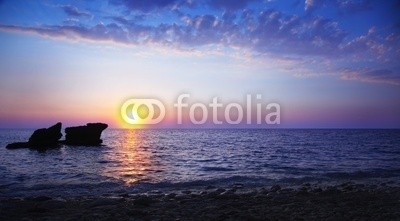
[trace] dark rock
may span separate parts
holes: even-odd
[[[276,192],[280,190],[282,188],[278,185],[273,185],[270,190],[272,192]]]
[[[57,199],[51,199],[49,200],[48,200],[40,202],[40,206],[47,210],[52,211],[56,210],[57,209],[62,209],[66,207],[67,202],[63,200]]]
[[[35,130],[31,137],[30,137],[28,142],[18,142],[10,144],[7,145],[6,148],[9,149],[30,148],[40,150],[44,150],[49,148],[58,147],[59,141],[59,140],[62,136],[61,129],[62,125],[60,122],[48,128],[44,128]]]
[[[38,196],[30,199],[33,201],[39,202],[51,200],[53,198],[46,196]]]
[[[15,142],[17,143],[12,143],[7,145],[6,148],[9,149],[16,149],[25,148],[29,148],[30,146],[28,142]]]
[[[220,195],[223,196],[229,196],[233,195],[236,191],[236,189],[230,189],[226,190],[226,191],[221,193]]]
[[[49,146],[56,145],[58,144],[58,140],[62,137],[61,129],[62,125],[59,121],[58,123],[46,129],[46,128],[39,129],[34,131],[34,132],[29,139],[28,143],[32,146]]]
[[[176,197],[178,195],[174,193],[171,193],[166,196],[166,197],[170,199],[172,199]]]
[[[102,207],[112,205],[116,205],[118,203],[118,199],[106,198],[101,198],[94,200],[89,203],[89,207]]]
[[[33,208],[28,210],[29,213],[44,213],[48,212],[48,210],[44,208],[39,207],[35,207]]]
[[[316,188],[311,191],[314,193],[321,193],[323,190],[319,187]]]
[[[231,186],[234,188],[239,189],[244,188],[244,184],[240,183],[236,183]]]
[[[304,187],[302,187],[299,189],[298,190],[297,195],[308,195],[309,193],[308,194],[308,189],[307,188],[303,186]]]
[[[218,192],[219,194],[224,192],[227,191],[223,188],[219,188],[214,192]]]
[[[193,192],[189,190],[185,190],[181,192],[184,194],[191,194]]]
[[[89,123],[85,126],[69,127],[65,129],[66,136],[66,140],[64,142],[65,144],[78,145],[100,145],[103,141],[100,139],[102,131],[108,127],[108,125],[103,123]]]
[[[151,198],[147,196],[140,196],[136,198],[133,203],[134,203],[134,205],[144,206],[148,206],[153,203],[157,201],[156,200]]]
[[[84,126],[70,127],[65,129],[66,135],[66,140],[62,141],[58,140],[62,137],[61,129],[62,125],[60,122],[48,128],[44,128],[33,131],[35,132],[30,137],[28,142],[18,142],[9,144],[5,147],[8,149],[31,148],[37,150],[42,151],[46,150],[50,148],[60,147],[60,144],[83,145],[100,145],[103,141],[100,139],[102,131],[108,127],[108,125],[103,123],[89,123]]]
[[[226,191],[226,190],[222,188],[218,188],[217,190],[213,191],[208,194],[210,197],[216,197],[220,195],[221,194]]]
[[[215,186],[210,185],[205,188],[207,190],[208,190],[216,188]]]

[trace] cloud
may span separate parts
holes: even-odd
[[[37,34],[45,37],[49,37],[59,39],[79,40],[100,41],[110,41],[119,43],[123,43],[127,44],[132,42],[128,42],[127,32],[125,31],[119,26],[113,23],[107,25],[99,24],[92,27],[88,28],[82,26],[66,25],[61,25],[38,27],[22,27],[10,25],[0,25],[0,30],[16,32],[31,33]]]
[[[255,2],[255,0],[237,0],[233,1],[219,0],[209,0],[205,3],[217,9],[222,9],[228,11],[235,11],[237,10],[246,8],[247,5],[252,2]]]
[[[288,64],[287,70],[298,70],[299,75],[314,75],[325,71],[338,70],[331,64],[342,62],[341,67],[359,66],[371,63],[382,62],[390,66],[396,63],[400,57],[400,34],[396,26],[391,29],[385,28],[372,27],[363,34],[351,35],[339,25],[337,21],[310,14],[298,15],[288,14],[272,9],[252,9],[237,10],[248,6],[253,1],[249,0],[235,1],[235,4],[227,6],[225,1],[215,1],[211,2],[207,0],[208,5],[214,4],[213,8],[224,9],[220,12],[210,11],[205,14],[188,12],[184,10],[177,15],[177,19],[173,20],[150,22],[146,20],[146,14],[140,13],[133,13],[123,16],[116,14],[103,16],[101,20],[94,23],[80,23],[77,17],[87,14],[71,6],[63,6],[63,10],[73,18],[66,22],[58,25],[35,25],[29,26],[7,25],[0,25],[0,30],[7,31],[32,33],[52,38],[89,41],[112,42],[128,45],[137,45],[156,44],[184,51],[188,51],[206,47],[232,48],[244,51],[251,51],[254,57],[268,57],[276,60],[301,60],[302,63]],[[131,10],[138,10],[142,12],[149,12],[153,10],[178,8],[182,6],[194,6],[190,1],[178,0],[136,1],[112,0],[113,4],[120,5]],[[356,79],[364,81],[386,83],[393,82],[397,85],[399,71],[392,71],[384,76],[380,68],[380,76],[372,70],[356,69],[339,70],[342,79]],[[307,7],[320,7],[323,1],[313,0],[307,0]],[[356,1],[346,1],[346,8]]]
[[[145,16],[143,15],[137,15],[132,18],[133,19],[128,19],[124,17],[118,16],[107,16],[103,18],[114,20],[113,21],[125,26],[129,26],[134,25],[138,22],[141,22],[145,20]]]
[[[302,56],[306,55],[331,57],[340,54],[340,47],[347,33],[339,28],[336,22],[327,19],[317,18],[303,18],[296,16],[287,16],[275,10],[267,10],[258,14],[245,11],[238,22],[234,22],[232,15],[226,14],[220,18],[213,15],[186,16],[183,24],[166,24],[162,23],[156,26],[139,24],[135,19],[130,20],[122,17],[110,17],[115,23],[104,24],[100,23],[92,27],[80,25],[41,26],[37,27],[0,26],[0,29],[10,31],[29,32],[51,37],[62,37],[76,39],[98,40],[109,39],[127,44],[135,44],[149,41],[164,44],[186,47],[193,47],[211,44],[220,45],[228,47],[239,47],[251,49],[258,53],[288,54]],[[137,39],[147,39],[145,41]]]
[[[305,55],[315,55],[332,57],[339,53],[339,46],[343,41],[347,34],[344,30],[340,29],[337,23],[331,20],[317,17],[312,18],[295,16],[288,16],[274,10],[268,10],[262,12],[259,17],[254,30],[248,30],[252,41],[254,42],[254,49],[260,52],[274,51],[275,53]]]
[[[179,0],[159,0],[145,1],[117,0],[110,0],[110,3],[114,5],[120,6],[124,6],[128,9],[134,11],[139,11],[147,13],[154,10],[167,9],[176,9],[181,6],[183,5],[187,6],[191,5],[191,1]]]
[[[393,33],[387,36],[380,36],[375,27],[371,27],[365,35],[360,35],[349,41],[341,45],[342,52],[344,53],[353,54],[357,55],[359,59],[364,59],[369,56],[376,57],[374,58],[379,59],[383,60],[386,59],[385,55],[388,55],[392,45],[398,40]]]
[[[246,8],[249,4],[253,2],[257,2],[257,0],[236,0],[232,1],[220,0],[200,0],[196,1],[190,0],[164,0],[142,1],[118,0],[110,0],[111,4],[120,6],[124,6],[130,10],[135,11],[139,11],[147,13],[156,10],[163,10],[167,9],[171,10],[179,9],[185,7],[191,8],[197,6],[202,6],[211,7],[215,9],[229,11],[234,11]]]
[[[335,9],[342,13],[353,13],[367,10],[371,9],[371,5],[370,0],[305,0],[304,5],[305,5],[304,10],[310,12],[318,9],[322,7],[327,7],[332,6],[334,7],[330,9]]]
[[[371,27],[367,34],[349,38],[347,32],[339,27],[338,23],[332,20],[314,16],[306,16],[288,15],[272,9],[268,9],[257,13],[250,10],[244,10],[240,13],[224,12],[221,17],[209,14],[192,16],[188,14],[181,17],[182,22],[152,24],[143,24],[144,17],[139,15],[129,19],[121,16],[109,16],[105,18],[111,21],[90,26],[73,22],[52,26],[33,26],[29,27],[0,25],[0,29],[7,31],[29,32],[50,37],[90,40],[102,40],[106,39],[127,44],[135,44],[149,42],[188,48],[212,44],[228,47],[238,47],[250,49],[259,54],[268,54],[296,56],[317,56],[332,59],[352,55],[360,60],[365,59],[366,56],[375,56],[379,59],[391,59],[386,55],[390,52],[398,54],[398,47],[392,47],[400,44],[400,36],[396,33],[381,37],[375,27]],[[76,15],[81,14],[73,10]]]
[[[92,15],[89,13],[80,11],[79,9],[73,6],[69,5],[62,5],[64,6],[60,6],[63,10],[68,16],[79,17],[89,17]]]
[[[309,11],[321,6],[322,5],[322,1],[320,0],[305,0],[305,8],[303,8],[307,11]]]
[[[350,68],[342,70],[341,77],[341,79],[346,80],[358,80],[367,82],[378,83],[386,83],[396,85],[400,85],[400,68],[394,68],[398,71],[397,72],[387,69],[373,69],[367,68],[353,69]]]
[[[372,6],[370,0],[336,0],[335,3],[339,8],[340,9],[345,12],[350,12],[350,13],[354,12],[358,12],[363,11],[370,10]]]

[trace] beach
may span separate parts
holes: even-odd
[[[306,183],[295,187],[289,187],[276,185],[263,187],[247,187],[241,184],[236,184],[225,187],[207,186],[203,188],[191,189],[180,189],[164,191],[154,190],[145,193],[133,194],[128,192],[120,194],[109,194],[101,196],[57,197],[42,196],[22,198],[2,198],[0,205],[0,220],[7,220],[141,220],[400,220],[400,185],[389,182],[378,185],[369,185],[346,182],[338,185],[323,185]]]

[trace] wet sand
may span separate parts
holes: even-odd
[[[369,185],[350,183],[325,186],[306,183],[300,186],[290,187],[280,186],[248,188],[239,183],[225,188],[209,186],[196,189],[185,189],[166,191],[161,192],[156,190],[141,194],[132,194],[128,193],[104,196],[88,196],[55,198],[44,196],[25,198],[1,198],[0,209],[0,220],[400,220],[400,186],[383,183],[379,185]]]

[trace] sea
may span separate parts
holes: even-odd
[[[400,183],[400,130],[378,129],[133,129],[107,129],[102,133],[103,146],[65,146],[41,152],[29,149],[8,150],[4,147],[9,143],[27,140],[34,130],[26,129],[0,129],[0,197],[57,196],[105,195],[124,193],[138,193],[159,190],[166,190],[184,188],[200,188],[236,185],[252,186],[287,185],[299,185],[303,183],[328,183],[353,182],[372,183],[377,182]]]

